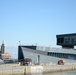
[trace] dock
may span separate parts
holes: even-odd
[[[37,65],[25,66],[21,66],[18,64],[7,64],[3,65],[0,65],[0,75],[28,75],[40,73],[45,73],[52,72],[63,71],[72,70],[76,70],[76,64],[72,64],[60,65],[54,65],[56,64],[52,65],[54,64],[50,65]]]

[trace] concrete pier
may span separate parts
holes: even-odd
[[[62,71],[72,70],[76,70],[76,64],[72,64],[60,65],[39,65],[25,66],[20,66],[17,64],[7,64],[5,65],[0,65],[0,75],[31,75],[39,73],[45,73],[49,72]]]
[[[25,72],[27,75],[29,74],[30,75],[36,73],[45,73],[52,72],[63,71],[72,70],[76,70],[76,64],[70,64],[66,65],[50,65],[38,66],[29,66],[31,67],[27,66]],[[31,69],[33,69],[34,68],[33,72]]]
[[[5,65],[0,65],[0,75],[24,75],[24,68],[23,70],[24,66],[20,66],[19,64],[3,64]]]

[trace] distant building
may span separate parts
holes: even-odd
[[[6,45],[4,39],[1,46],[1,53],[4,54],[6,53]]]
[[[11,59],[11,55],[10,54],[6,52],[6,46],[5,41],[3,41],[1,47],[0,55],[0,59],[4,59],[3,60],[7,59]]]

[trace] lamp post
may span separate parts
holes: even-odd
[[[21,45],[21,41],[19,41],[19,45]]]
[[[38,64],[40,64],[40,55],[38,55]]]

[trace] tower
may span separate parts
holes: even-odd
[[[6,53],[6,45],[4,39],[1,46],[1,53],[4,54]]]

